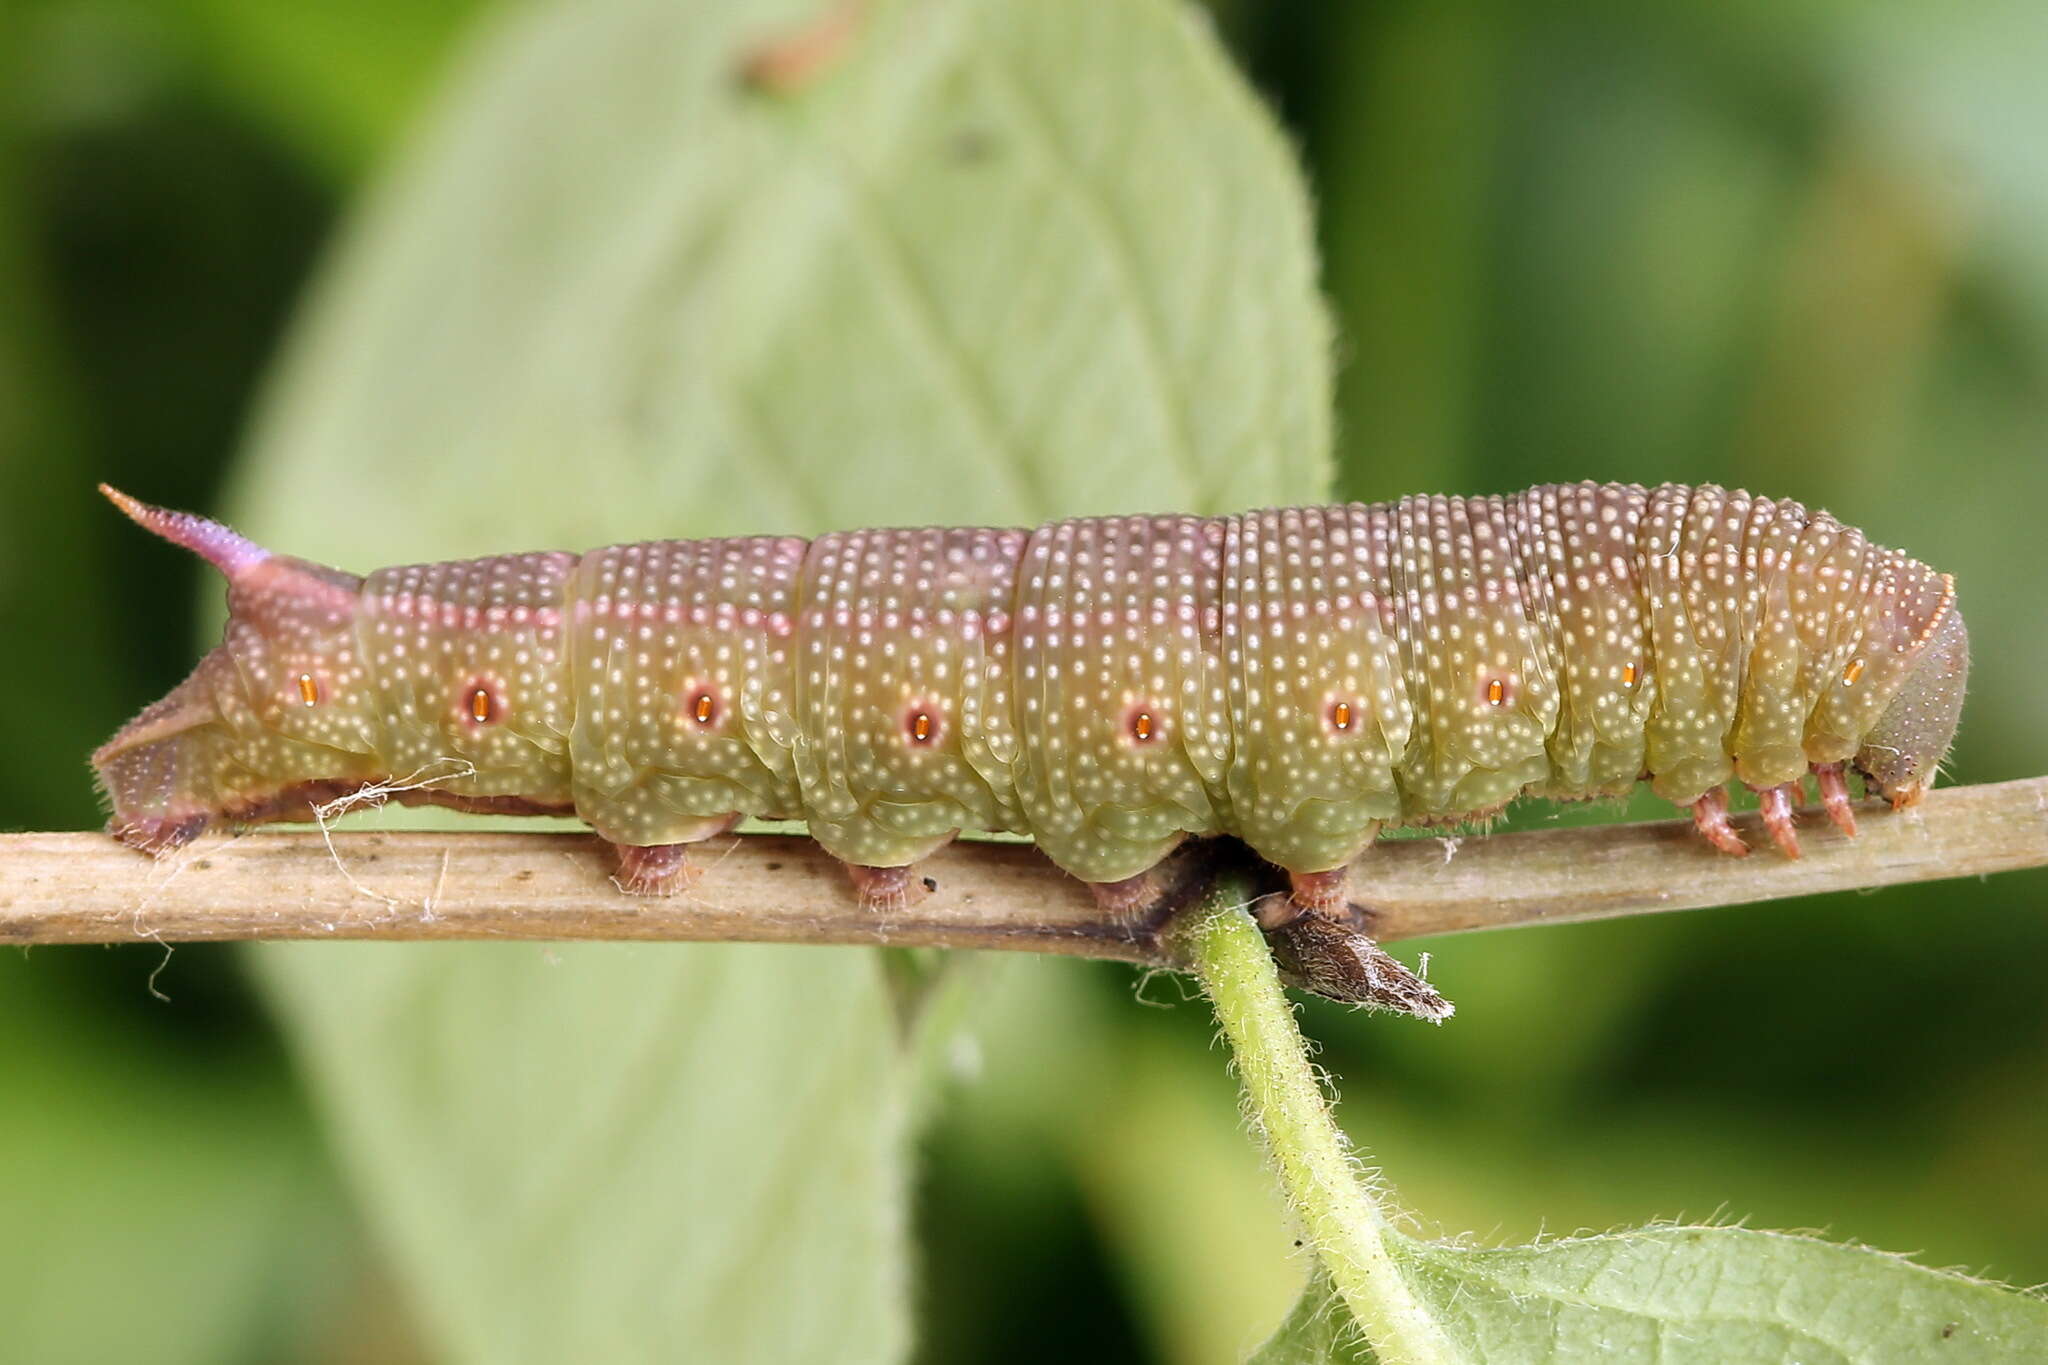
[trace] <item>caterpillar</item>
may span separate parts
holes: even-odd
[[[803,820],[872,908],[899,909],[914,892],[913,865],[964,829],[1022,832],[1114,909],[1144,904],[1149,870],[1186,837],[1231,834],[1290,875],[1292,913],[1340,914],[1347,868],[1386,826],[1482,819],[1521,795],[1567,800],[1623,795],[1646,779],[1725,854],[1749,852],[1728,820],[1730,782],[1755,790],[1769,835],[1787,857],[1800,855],[1794,816],[1811,773],[1831,822],[1854,836],[1848,773],[1903,806],[1933,781],[1959,721],[1969,651],[1951,579],[1816,510],[1723,488],[1576,483],[1492,497],[1432,497],[1210,517],[1143,515],[1058,521],[1032,529],[921,529],[646,543],[384,568],[365,577],[268,551],[216,522],[101,491],[140,526],[198,553],[226,576],[230,614],[222,639],[185,682],[122,729],[91,759],[117,838],[160,854],[214,825],[309,819],[323,802],[397,782],[396,799],[477,811],[577,815],[616,849],[625,891],[666,894],[695,876],[684,850],[750,816]]]

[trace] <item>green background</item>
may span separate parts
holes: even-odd
[[[2048,16],[2029,4],[1859,6],[1808,0],[1796,5],[1221,5],[1215,21],[1305,162],[1338,338],[1338,492],[1501,491],[1548,479],[1715,480],[1816,503],[1957,575],[1977,657],[1953,781],[2048,773],[2042,514],[2048,503],[2048,121]],[[1715,1215],[1869,1243],[2023,1284],[2048,1281],[2048,877],[2033,875],[1424,945],[1461,1014],[1442,1031],[1309,1007],[1351,1122],[1425,1226],[1492,1239]],[[0,11],[0,623],[11,666],[0,671],[0,829],[88,828],[98,820],[82,755],[188,668],[208,585],[97,504],[99,478],[166,504],[215,510],[257,389],[324,245],[462,53],[471,6],[186,0],[150,5],[33,1]],[[0,958],[0,1356],[10,1359],[443,1359],[445,1339],[387,1250],[391,1187],[342,1176],[346,1158],[230,949],[43,950]],[[976,1011],[933,1066],[912,1179],[920,1350],[930,1360],[1023,1358],[1065,1348],[1107,1359],[1230,1360],[1280,1316],[1300,1278],[1201,1008],[1113,966],[961,964]]]

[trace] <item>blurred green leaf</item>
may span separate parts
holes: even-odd
[[[1442,488],[1468,449],[1484,383],[1481,324],[1488,307],[1482,236],[1496,159],[1494,124],[1506,94],[1500,72],[1508,25],[1484,23],[1469,4],[1356,5],[1332,11],[1329,90],[1317,123],[1324,153],[1317,183],[1328,249],[1328,285],[1338,312],[1365,324],[1347,329],[1343,342],[1350,360],[1340,373],[1337,394],[1345,457],[1338,477],[1344,494],[1375,500]]]
[[[265,0],[178,0],[161,16],[178,24],[178,35],[224,90],[277,131],[316,167],[349,179],[361,174],[396,138],[420,106],[464,22],[482,6],[478,0],[366,0],[280,6]]]
[[[1279,136],[1196,19],[1169,4],[884,4],[806,86],[771,95],[738,79],[747,57],[816,16],[816,3],[618,3],[526,9],[500,27],[350,241],[275,391],[238,500],[248,528],[282,547],[351,565],[648,536],[807,531],[867,523],[1008,521],[1131,508],[1203,510],[1317,498],[1328,483],[1328,350],[1301,185]],[[257,960],[429,1325],[456,1359],[612,1358],[685,1343],[702,1359],[893,1359],[906,1351],[905,1145],[914,1062],[872,953],[641,945],[566,950],[393,947],[281,949]]]
[[[307,1310],[345,1297],[354,1242],[315,1133],[272,1054],[206,1048],[171,1024],[137,1027],[137,1022],[171,1017],[143,996],[146,967],[132,954],[124,983],[137,999],[126,1012],[108,1010],[45,954],[0,956],[0,1032],[8,1049],[0,1111],[0,1229],[0,1319],[4,1319],[4,1358],[11,1362],[134,1360],[197,1364],[300,1357],[307,1348]],[[182,998],[175,967],[164,984]]]
[[[1245,1348],[1297,1298],[1307,1264],[1283,1198],[1248,1142],[1232,1079],[1216,1051],[1199,1046],[1214,1028],[1205,1004],[1184,979],[1157,975],[1141,982],[1108,963],[1077,971],[1070,962],[977,958],[973,1016],[949,1040],[974,1058],[974,1084],[955,1083],[928,1142],[949,1143],[983,1198],[1044,1205],[1058,1196],[1043,1186],[1042,1168],[1064,1164],[1085,1202],[1090,1222],[1111,1252],[1133,1314],[1160,1360],[1178,1365],[1237,1365]],[[1028,1253],[1004,1244],[976,1278],[1000,1278]],[[953,1215],[971,1229],[972,1210]]]
[[[744,89],[736,74],[747,55],[812,12],[783,3],[544,9],[503,33],[471,84],[372,208],[282,382],[242,500],[307,552],[355,558],[506,546],[508,533],[586,544],[621,535],[811,530],[857,523],[1021,519],[1084,511],[1196,510],[1323,493],[1328,477],[1327,339],[1299,182],[1274,129],[1195,24],[1167,7],[888,5],[814,88],[784,100]]]
[[[1115,1068],[1092,1093],[1114,1088],[1116,1105],[1091,1104],[1089,1091],[1069,1095],[1057,1137],[1068,1147],[1094,1214],[1122,1264],[1163,1359],[1182,1365],[1236,1365],[1253,1334],[1273,1321],[1296,1293],[1313,1255],[1299,1250],[1299,1233],[1265,1163],[1260,1162],[1241,1118],[1230,1076],[1218,1055],[1130,1031],[1110,1058]],[[1180,983],[1159,982],[1154,992],[1171,996]]]
[[[27,27],[13,11],[0,11],[0,638],[16,642],[13,666],[0,670],[0,714],[37,720],[8,727],[4,783],[0,788],[0,828],[21,821],[92,822],[97,812],[77,738],[94,732],[96,718],[115,705],[118,643],[105,616],[79,606],[110,591],[98,557],[76,552],[98,512],[86,481],[77,479],[69,462],[81,446],[74,393],[49,333],[48,307],[24,192],[29,162],[18,129],[21,72],[29,63],[17,38]],[[58,670],[64,685],[49,685]]]
[[[1248,1360],[1247,1365],[1368,1365],[1376,1359],[1326,1273],[1318,1266],[1287,1318]]]
[[[1510,1365],[1630,1358],[1741,1365],[1750,1362],[1918,1361],[2031,1362],[2048,1358],[2048,1300],[1953,1273],[1930,1270],[1885,1253],[1786,1234],[1731,1227],[1661,1227],[1488,1250],[1409,1242],[1407,1252],[1413,1286],[1457,1336],[1471,1359]],[[1319,1277],[1277,1333],[1253,1358],[1254,1365],[1307,1365],[1308,1361],[1371,1361],[1372,1353],[1356,1344],[1342,1305]]]

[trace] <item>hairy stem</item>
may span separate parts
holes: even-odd
[[[1025,844],[960,841],[919,867],[935,889],[905,912],[881,917],[858,906],[840,869],[807,839],[782,835],[726,836],[692,852],[703,873],[693,890],[665,901],[625,896],[610,881],[614,860],[592,837],[577,834],[340,832],[268,830],[236,838],[208,838],[156,864],[98,833],[0,834],[0,944],[237,939],[621,939],[734,940],[1016,949],[1177,966],[1155,923],[1103,912],[1083,887]],[[1709,851],[1684,820],[1494,835],[1383,841],[1354,868],[1350,887],[1378,940],[1722,905],[2048,865],[2048,777],[1937,791],[1906,812],[1865,804],[1854,841],[1818,825],[1802,831],[1806,856],[1793,864],[1766,848],[1740,860]],[[1753,816],[1735,822],[1752,844],[1765,842]],[[1212,861],[1194,869],[1203,884],[1217,872]],[[1236,866],[1261,876],[1248,857]]]
[[[1245,878],[1226,876],[1218,880],[1208,897],[1170,930],[1210,998],[1233,1053],[1249,1111],[1270,1150],[1287,1195],[1336,1288],[1381,1360],[1409,1365],[1437,1365],[1462,1358],[1429,1311],[1414,1294],[1393,1257],[1390,1219],[1360,1174],[1325,1101],[1264,938],[1245,910],[1255,888]]]

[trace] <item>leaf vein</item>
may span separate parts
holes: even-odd
[[[865,175],[827,139],[813,138],[810,145],[823,154],[820,161],[845,193],[850,223],[871,264],[878,269],[873,278],[886,295],[892,297],[916,332],[918,342],[936,363],[933,372],[965,415],[979,440],[979,452],[993,473],[1008,487],[996,499],[1001,505],[1029,509],[1026,520],[1046,520],[1052,501],[1033,475],[1038,462],[1015,442],[993,391],[945,320],[928,282]]]
[[[984,52],[980,64],[988,73],[990,89],[1003,98],[1020,116],[1015,122],[1033,140],[1041,157],[1059,173],[1050,178],[1075,203],[1081,223],[1098,241],[1123,304],[1134,325],[1140,359],[1150,377],[1168,438],[1167,451],[1178,467],[1192,501],[1187,506],[1204,506],[1209,487],[1192,433],[1188,396],[1174,378],[1164,327],[1146,287],[1136,251],[1111,208],[1060,141],[1055,120],[1023,79],[1007,68],[993,52]]]

